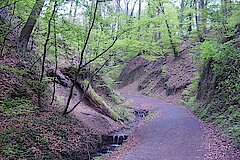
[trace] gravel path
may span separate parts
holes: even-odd
[[[146,106],[147,103],[150,107],[152,112],[159,111],[161,114],[150,120],[139,127],[133,132],[133,137],[138,137],[136,146],[129,148],[131,142],[127,142],[127,144],[120,148],[117,152],[113,152],[113,153],[105,159],[110,160],[200,160],[211,159],[206,157],[209,153],[208,149],[206,149],[206,131],[207,129],[204,123],[188,111],[185,107],[172,104],[163,103],[159,101],[154,99],[141,96],[137,96],[125,95],[128,99],[134,100],[136,105],[142,106]],[[216,157],[212,159],[225,160],[234,160],[237,158],[218,158]]]

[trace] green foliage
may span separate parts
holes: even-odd
[[[110,77],[104,77],[103,79],[104,83],[103,86],[108,87],[106,88],[110,91],[110,95],[107,95],[111,97],[111,101],[115,103],[116,104],[120,104],[123,100],[123,98],[120,94],[115,87],[115,80]]]
[[[19,69],[15,68],[12,68],[4,65],[0,65],[0,69],[5,69],[3,70],[11,71],[17,73],[25,73],[29,71],[29,70],[24,69],[24,70]]]
[[[115,5],[113,1],[101,2],[99,5],[95,24],[90,35],[89,42],[83,56],[83,61],[85,63],[97,56],[112,44],[116,36],[118,36],[117,42],[103,55],[87,67],[93,67],[103,63],[110,55],[113,57],[102,74],[106,74],[101,85],[109,91],[109,96],[116,105],[112,109],[97,92],[90,86],[89,91],[96,101],[105,107],[110,113],[115,120],[122,119],[127,123],[131,119],[132,109],[124,104],[121,104],[123,99],[115,89],[116,80],[124,66],[128,61],[140,53],[143,58],[153,61],[164,56],[172,53],[172,43],[176,46],[178,51],[181,49],[177,47],[179,45],[183,35],[186,35],[195,41],[199,41],[199,36],[203,37],[205,41],[196,47],[199,52],[198,58],[202,65],[209,61],[213,61],[213,71],[216,76],[216,87],[215,94],[210,104],[200,105],[197,101],[196,96],[198,89],[199,76],[193,79],[191,85],[183,92],[183,103],[191,108],[201,117],[219,126],[228,134],[231,134],[233,141],[237,142],[239,139],[239,112],[240,98],[239,94],[240,88],[240,76],[239,63],[240,59],[239,50],[234,47],[240,41],[239,37],[228,41],[223,40],[236,33],[236,25],[239,25],[240,19],[240,6],[238,1],[232,1],[226,4],[219,1],[212,1],[206,4],[202,10],[192,1],[186,0],[181,18],[179,7],[169,0],[147,0],[148,5],[143,9],[139,18],[137,18],[136,9],[132,17],[126,14],[124,10],[120,11],[113,7]],[[86,38],[90,23],[93,19],[93,15],[94,1],[79,1],[79,4],[75,1],[58,0],[58,10],[54,16],[56,23],[56,28],[53,28],[53,20],[51,30],[49,42],[47,48],[47,61],[46,66],[52,67],[55,62],[53,62],[55,57],[54,34],[53,30],[55,29],[57,38],[58,59],[60,68],[72,65],[78,65],[80,54]],[[2,43],[7,31],[15,26],[19,22],[26,22],[29,15],[35,2],[32,0],[9,0],[0,2],[0,8],[9,5],[6,11],[10,13],[8,18],[11,18],[14,10],[14,15],[11,22],[1,18],[0,23],[0,42],[2,48]],[[34,54],[42,55],[43,51],[43,45],[46,40],[46,34],[49,18],[52,12],[54,0],[46,1],[46,3],[33,33],[34,47],[38,51]],[[19,98],[17,99],[8,99],[0,101],[0,115],[6,116],[28,114],[34,112],[35,108],[29,99]],[[29,85],[36,91],[44,91],[48,83],[53,79],[46,77],[41,85],[37,79],[28,81]],[[9,146],[3,150],[4,154],[22,153],[21,146],[9,144]],[[22,74],[28,72],[28,70],[22,70],[0,65],[0,69]],[[167,67],[162,67],[162,74],[165,75],[167,71]],[[47,140],[37,138],[37,141],[47,142]],[[74,4],[70,11],[69,7],[70,3]],[[198,15],[199,20],[197,24],[195,16]],[[74,18],[74,9],[78,10]],[[90,82],[84,81],[85,87]],[[5,139],[11,139],[11,136],[6,136]],[[161,7],[160,5],[164,8],[164,14]],[[36,123],[43,123],[41,120]],[[126,32],[120,36],[125,30]]]
[[[156,61],[159,57],[160,59],[160,56],[152,55],[141,55],[141,57],[150,61]]]
[[[115,106],[114,105],[113,109],[117,114],[118,112],[118,114],[122,119],[125,124],[126,124],[130,123],[133,119],[134,114],[133,113],[134,110],[131,108],[130,108],[124,104],[120,104]]]
[[[34,106],[30,100],[26,99],[7,99],[3,101],[0,101],[0,106],[1,114],[5,115],[6,116],[14,116],[18,115],[27,114],[35,111],[36,107]]]
[[[240,76],[239,63],[240,59],[239,50],[233,47],[235,42],[234,38],[233,40],[227,42],[222,44],[222,43],[211,41],[208,40],[201,44],[200,48],[200,60],[204,62],[212,61],[212,65],[207,69],[211,69],[214,75],[205,75],[203,76],[216,76],[215,82],[208,82],[210,83],[214,83],[215,85],[214,91],[211,97],[206,97],[201,101],[197,100],[196,97],[198,91],[201,86],[199,86],[199,79],[193,79],[191,84],[183,93],[182,102],[193,110],[200,117],[206,121],[212,123],[220,128],[225,134],[229,136],[230,140],[240,147],[239,140],[239,130],[240,126],[238,122],[239,122],[240,118],[240,108],[239,110],[240,100],[239,96],[240,88]],[[200,94],[204,94],[208,95],[207,90]],[[209,80],[212,78],[210,77]]]
[[[193,110],[196,110],[199,106],[199,104],[197,102],[196,96],[198,89],[199,79],[199,75],[195,75],[195,77],[191,80],[191,84],[183,91],[182,96],[180,103],[184,104],[185,105]]]

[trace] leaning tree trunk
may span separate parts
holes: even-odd
[[[24,26],[19,37],[19,46],[20,52],[22,52],[26,51],[27,47],[30,37],[31,34],[36,23],[38,18],[39,18],[41,11],[44,5],[45,0],[36,0],[36,1],[32,9],[31,13],[28,18],[27,21]]]

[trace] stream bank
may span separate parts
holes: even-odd
[[[146,122],[147,117],[150,115],[148,110],[144,109],[135,109],[133,112],[133,113],[135,117],[134,121],[132,122],[120,129],[112,132],[108,134],[101,135],[100,138],[100,149],[96,152],[96,156],[92,159],[96,159],[95,160],[103,158],[107,156],[111,153],[115,151],[120,147],[126,142],[131,140],[132,134],[136,128],[140,126],[141,124]]]

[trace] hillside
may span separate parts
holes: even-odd
[[[240,140],[240,51],[240,26],[239,22],[240,6],[239,1],[206,1],[202,0],[173,2],[169,0],[131,0],[95,1],[72,0],[9,0],[0,2],[0,159],[53,159],[66,160],[105,159],[164,159],[204,159],[235,160],[239,158]]]
[[[182,44],[182,54],[176,59],[170,56],[171,57],[162,58],[152,61],[139,57],[132,59],[126,66],[118,79],[121,82],[119,86],[122,91],[123,92],[130,95],[141,95],[141,94],[170,103],[187,105],[190,109],[190,110],[205,121],[220,129],[220,131],[213,131],[218,135],[224,135],[225,138],[233,142],[239,149],[239,120],[240,122],[239,113],[239,99],[238,95],[240,91],[238,85],[234,86],[234,82],[238,84],[239,78],[238,79],[239,71],[239,61],[234,62],[236,59],[232,57],[226,60],[221,72],[216,72],[213,68],[216,62],[212,61],[202,67],[196,67],[200,65],[195,55],[196,55],[194,48],[195,46],[185,39]],[[239,42],[234,44],[237,48],[235,52],[240,49],[238,47]],[[238,30],[235,34],[239,34]]]
[[[145,95],[159,99],[166,101],[164,102],[177,103],[181,98],[183,90],[187,88],[191,83],[192,78],[196,75],[197,72],[196,61],[194,61],[194,54],[192,53],[193,45],[187,38],[181,43],[181,55],[176,59],[171,56],[163,57],[156,60],[152,61],[139,57],[131,60],[121,74],[118,79],[121,83],[119,88],[125,87],[127,90],[127,85],[132,83],[136,83],[135,90],[140,92]]]

